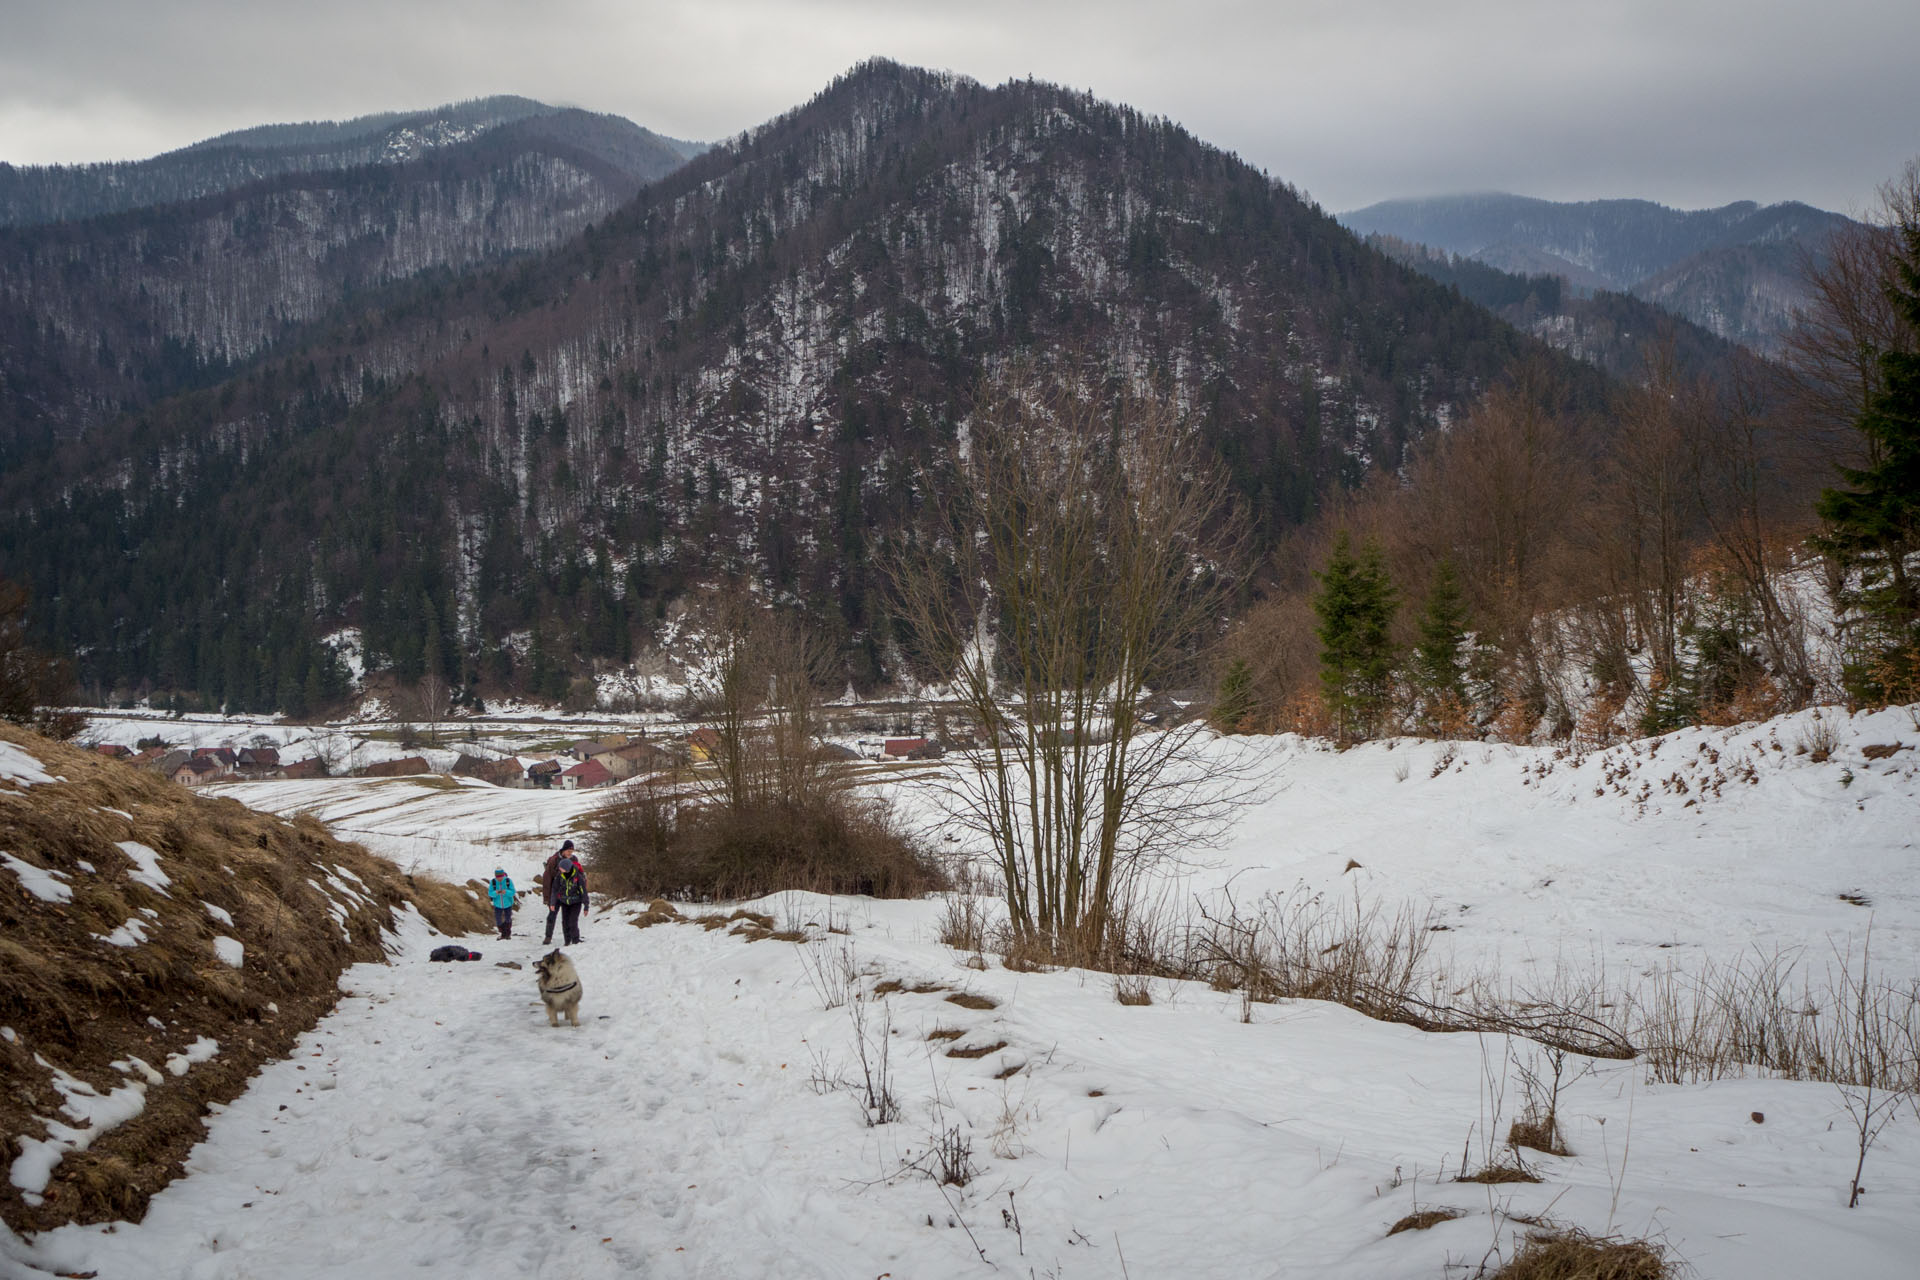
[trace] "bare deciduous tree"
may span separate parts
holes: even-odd
[[[983,392],[935,527],[936,545],[896,574],[905,621],[928,668],[950,684],[973,738],[950,794],[954,817],[986,842],[1002,881],[1013,929],[1084,957],[1102,956],[1116,939],[1140,873],[1213,833],[1250,785],[1246,773],[1198,763],[1193,752],[1204,725],[1150,726],[1145,704],[1154,686],[1193,668],[1196,650],[1216,637],[1243,541],[1222,480],[1201,459],[1190,430],[1172,404],[1150,397],[1101,398],[1079,385],[1050,383],[1024,371]]]

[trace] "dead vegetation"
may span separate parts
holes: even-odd
[[[1424,1210],[1420,1210],[1402,1217],[1391,1226],[1386,1234],[1390,1236],[1409,1231],[1424,1231],[1445,1222],[1465,1216],[1464,1211],[1451,1208],[1432,1208]]]
[[[1530,1232],[1513,1258],[1491,1276],[1491,1280],[1668,1280],[1676,1274],[1663,1249],[1650,1241],[1595,1236],[1573,1227],[1549,1227]]]
[[[102,1093],[129,1086],[130,1077],[110,1064],[138,1059],[155,1068],[203,1036],[220,1042],[216,1057],[148,1085],[143,1112],[61,1159],[38,1205],[10,1181],[0,1188],[0,1217],[16,1231],[42,1231],[62,1223],[141,1218],[150,1197],[180,1172],[185,1155],[204,1133],[206,1107],[235,1097],[262,1063],[279,1057],[339,999],[338,975],[352,963],[385,960],[384,941],[398,911],[412,903],[441,932],[457,936],[486,928],[489,916],[473,890],[400,873],[356,845],[340,843],[313,819],[289,821],[197,795],[153,775],[0,724],[0,739],[28,751],[62,781],[19,789],[0,783],[0,846],[68,891],[64,900],[45,900],[29,892],[13,872],[0,873],[0,1021],[16,1033],[0,1045],[8,1089],[0,1094],[0,1158],[15,1160],[23,1138],[45,1137],[63,1099],[42,1059]],[[214,951],[215,937],[232,937],[245,949],[240,967],[231,966]],[[152,849],[165,882],[139,866]],[[106,938],[144,935],[135,946],[112,945]]]

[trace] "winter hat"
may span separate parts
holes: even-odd
[[[503,877],[507,875],[506,869],[497,867],[494,873],[493,873],[496,878]]]
[[[564,841],[561,847],[562,850],[569,850],[574,848],[574,843],[570,838],[569,840]]]

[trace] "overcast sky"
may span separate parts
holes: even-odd
[[[1869,208],[1875,187],[1920,151],[1920,2],[1908,0],[1202,0],[454,0],[0,0],[0,161],[35,163],[138,158],[249,124],[349,116],[506,92],[621,114],[666,134],[706,140],[729,135],[802,102],[855,62],[874,55],[960,72],[989,83],[1031,75],[1171,117],[1339,210],[1395,196],[1498,189],[1562,200],[1635,195],[1689,208],[1742,199],[1797,199],[1849,213]]]

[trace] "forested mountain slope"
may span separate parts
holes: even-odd
[[[1582,291],[1555,273],[1520,274],[1493,267],[1476,259],[1375,233],[1366,237],[1368,244],[1440,283],[1456,288],[1460,294],[1555,348],[1631,383],[1645,379],[1650,347],[1669,349],[1683,372],[1724,380],[1742,349],[1668,308],[1613,290]]]
[[[220,381],[242,363],[343,300],[373,286],[435,268],[461,269],[553,245],[629,199],[644,183],[679,166],[681,155],[664,141],[623,119],[569,110],[540,114],[489,129],[470,141],[432,148],[410,163],[289,174],[201,198],[78,221],[0,230],[0,462],[52,437],[75,436],[92,424],[176,390]]]
[[[1682,211],[1639,199],[1558,203],[1502,193],[1386,201],[1341,215],[1343,223],[1360,233],[1389,235],[1522,275],[1552,274],[1583,292],[1598,289],[1630,293],[1696,323],[1723,338],[1771,352],[1805,298],[1801,277],[1802,258],[1821,255],[1828,237],[1853,225],[1847,217],[1791,201],[1763,207],[1746,200],[1715,209]]]
[[[0,530],[0,570],[28,577],[100,689],[183,689],[235,705],[297,705],[321,665],[315,638],[341,623],[361,626],[371,660],[407,681],[438,668],[460,687],[558,692],[569,671],[630,656],[691,584],[746,580],[810,607],[859,682],[879,677],[890,641],[876,569],[915,528],[926,472],[952,447],[980,378],[1020,352],[1090,351],[1125,380],[1164,382],[1191,406],[1266,536],[1311,512],[1325,489],[1397,464],[1408,441],[1450,419],[1516,358],[1547,351],[1476,306],[1368,248],[1287,187],[1164,121],[1031,81],[997,88],[876,62],[844,77],[806,106],[697,158],[554,252],[476,276],[434,277],[354,302],[300,353],[91,431],[86,441],[10,469]],[[1561,360],[1574,393],[1597,398],[1601,376]]]

